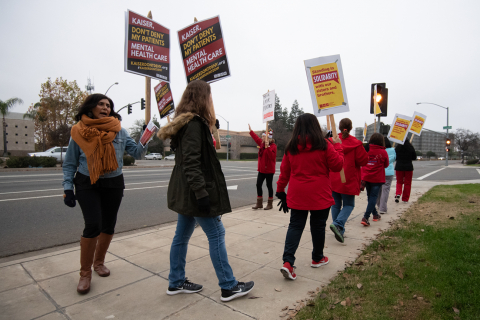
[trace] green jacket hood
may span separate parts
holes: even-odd
[[[186,112],[188,113],[183,113],[175,117],[172,121],[161,127],[161,128],[157,134],[158,137],[163,140],[170,138],[176,134],[179,131],[195,117],[195,114],[190,112]]]

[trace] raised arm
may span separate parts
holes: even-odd
[[[126,131],[124,132],[126,141],[125,149],[127,153],[136,159],[139,160],[141,159],[143,153],[147,150],[148,145],[148,141],[144,148],[140,142],[140,138],[137,144],[134,139],[130,137],[130,136],[126,130],[122,128],[121,129]],[[139,135],[142,136],[143,132]]]
[[[249,125],[250,131],[250,135],[254,140],[257,144],[259,146],[261,146],[263,142],[263,140],[259,137],[251,130],[250,126]]]

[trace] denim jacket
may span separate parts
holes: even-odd
[[[62,184],[65,190],[74,190],[74,185],[73,180],[77,170],[84,175],[89,176],[87,161],[86,157],[84,153],[73,139],[70,140],[64,159],[63,166],[64,180]],[[122,174],[123,160],[123,156],[125,151],[136,159],[141,159],[143,151],[146,151],[148,144],[144,147],[139,143],[138,144],[131,138],[126,129],[122,128],[117,134],[113,141],[113,145],[114,145],[118,167],[115,171],[107,173],[99,177],[100,179],[107,178],[112,178]]]

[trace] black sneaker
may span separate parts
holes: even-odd
[[[203,288],[203,286],[190,282],[187,278],[184,283],[178,287],[175,288],[169,287],[166,293],[169,295],[174,295],[182,293],[186,293],[190,294],[191,293],[195,293],[201,291]]]
[[[254,281],[249,281],[251,282],[238,282],[237,285],[230,290],[221,289],[222,294],[221,295],[221,301],[227,302],[242,296],[246,295],[252,290],[254,286]]]
[[[396,195],[395,198],[395,202],[398,203],[399,203],[400,199],[400,195]]]
[[[331,231],[334,233],[335,237],[336,240],[342,243],[344,243],[344,238],[339,229],[337,225],[331,224],[330,227]]]

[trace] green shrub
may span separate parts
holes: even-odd
[[[3,164],[4,161],[1,157],[0,160],[0,165]]]
[[[217,153],[217,158],[222,160],[226,159],[226,157],[227,153]],[[229,159],[231,159],[231,152],[229,155]]]
[[[240,155],[240,159],[242,160],[257,159],[258,157],[258,153],[241,153]]]
[[[480,159],[469,159],[471,160],[467,160],[466,164],[467,162],[467,166],[468,165],[476,164],[479,160]]]
[[[55,167],[57,163],[57,162],[56,158],[52,157],[35,157],[25,156],[23,157],[10,157],[7,161],[6,163],[9,168],[17,168],[38,167]]]
[[[167,156],[172,154],[175,152],[169,151],[165,151],[165,156]]]
[[[129,166],[134,164],[135,162],[135,158],[134,158],[130,156],[124,156],[123,158],[123,162],[124,166]]]

